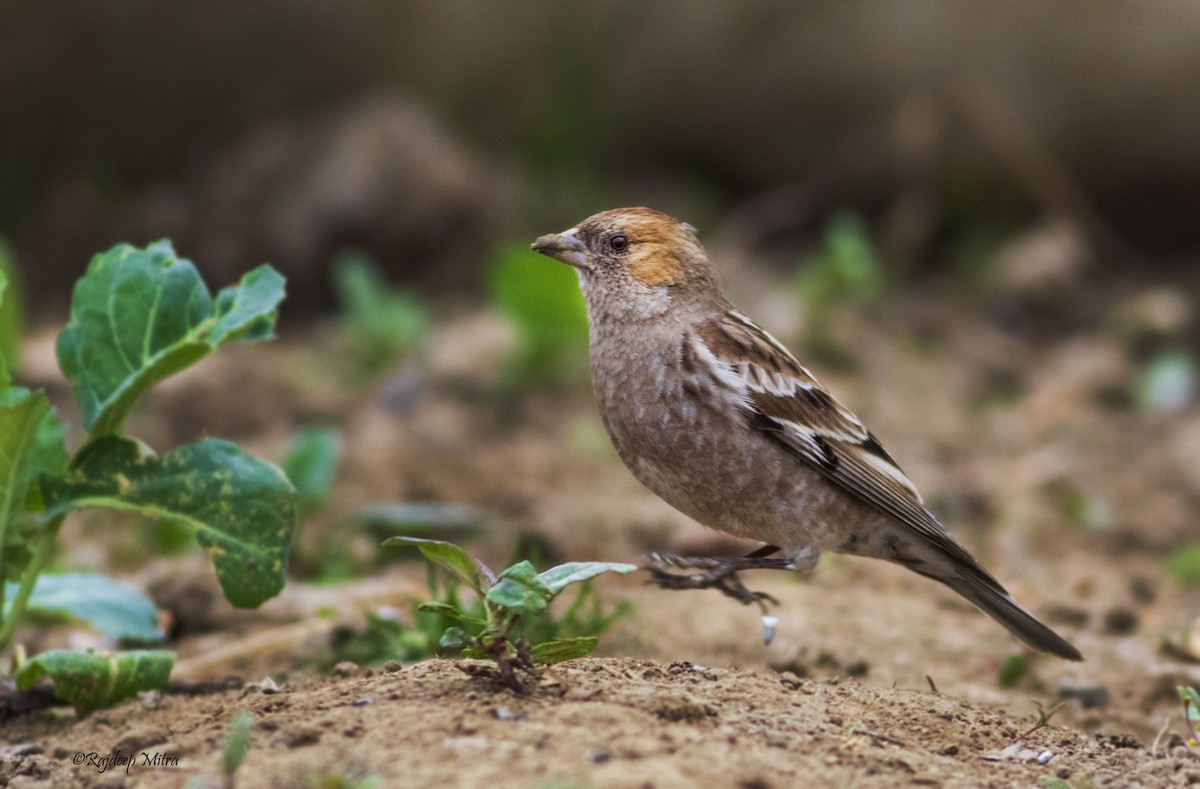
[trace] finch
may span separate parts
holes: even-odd
[[[1023,608],[949,533],[925,505],[915,486],[860,420],[837,401],[783,345],[738,310],[723,295],[694,227],[660,212],[642,207],[604,211],[563,232],[538,237],[531,249],[574,267],[587,305],[591,378],[603,423],[620,458],[638,480],[672,506],[706,526],[767,544],[765,552],[781,550],[795,569],[811,572],[823,550],[885,560],[945,584],[988,614],[1030,647],[1070,660],[1082,660],[1078,650]]]

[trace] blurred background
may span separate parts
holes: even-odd
[[[1150,265],[1168,276],[1194,269],[1200,250],[1200,177],[1199,8],[1193,2],[806,2],[682,3],[617,1],[512,3],[366,0],[338,4],[308,0],[92,3],[9,0],[0,11],[0,229],[14,248],[35,307],[58,306],[89,255],[119,240],[143,242],[166,236],[218,277],[268,259],[291,276],[293,299],[328,306],[326,268],[337,249],[353,245],[373,253],[392,278],[441,294],[480,294],[487,254],[502,242],[563,227],[598,209],[648,203],[686,217],[704,231],[775,251],[791,264],[836,208],[849,207],[867,219],[886,264],[936,272],[1032,228],[1063,222],[1092,278]]]
[[[53,334],[65,319],[71,286],[96,251],[169,237],[216,289],[266,260],[289,277],[278,343],[227,352],[154,392],[134,428],[156,448],[208,435],[237,438],[276,460],[315,444],[329,482],[301,529],[291,569],[297,580],[344,581],[383,571],[379,541],[404,520],[487,526],[491,555],[505,555],[517,536],[541,557],[629,559],[646,550],[731,550],[636,485],[610,451],[587,390],[584,314],[572,273],[526,251],[531,240],[610,207],[650,204],[697,226],[736,302],[796,351],[880,436],[954,531],[1024,600],[1089,654],[1084,668],[1042,664],[997,690],[990,667],[1014,647],[979,616],[957,636],[917,612],[936,594],[925,581],[856,563],[833,564],[816,610],[791,608],[773,663],[798,672],[870,663],[871,679],[917,687],[931,671],[942,688],[980,698],[1090,698],[1108,709],[1075,708],[1076,723],[1117,722],[1152,737],[1179,684],[1195,684],[1200,651],[1200,410],[1196,402],[1200,259],[1200,4],[1192,1],[800,2],[475,2],[444,0],[5,1],[0,6],[0,232],[17,276],[25,314],[24,377],[49,390],[70,421],[70,395],[53,365]],[[708,613],[696,632],[678,630],[699,609],[685,599],[643,607],[617,647],[627,653],[752,663],[762,659],[745,613],[732,604],[726,631]],[[201,560],[191,576],[172,566],[143,579],[185,633],[216,632],[211,571]],[[82,561],[138,567],[155,531],[87,553]],[[394,508],[412,502],[471,510]],[[878,587],[905,593],[865,600]]]

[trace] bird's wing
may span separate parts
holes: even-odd
[[[849,494],[897,520],[953,557],[979,567],[925,507],[916,487],[858,418],[836,401],[780,342],[736,310],[728,310],[723,316],[698,328],[691,336],[698,356],[714,366],[714,376],[723,387],[733,390],[752,427],[769,434]]]

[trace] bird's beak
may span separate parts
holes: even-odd
[[[572,228],[562,233],[544,235],[535,240],[531,246],[532,250],[544,254],[561,262],[579,269],[586,269],[590,268],[586,253],[586,248],[582,241],[576,236],[577,228]]]

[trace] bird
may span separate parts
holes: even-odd
[[[786,347],[730,303],[723,293],[694,226],[648,207],[632,207],[601,211],[563,232],[542,235],[530,248],[575,269],[588,313],[590,378],[602,421],[620,459],[640,482],[679,511],[710,528],[764,543],[761,549],[728,565],[733,570],[766,565],[753,560],[781,550],[789,568],[811,573],[823,551],[887,560],[945,585],[981,609],[1032,649],[1070,660],[1083,660],[1077,649],[1025,609],[954,538],[926,506],[915,485],[859,418],[842,405]]]

